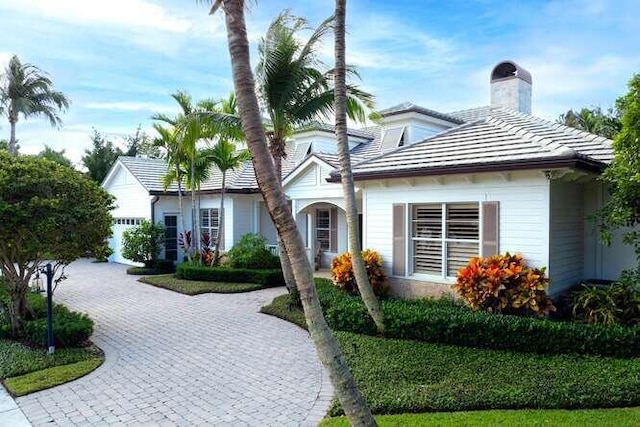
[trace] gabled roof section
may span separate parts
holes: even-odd
[[[565,126],[503,108],[494,108],[488,117],[453,128],[414,144],[402,147],[383,155],[361,162],[353,167],[354,179],[390,178],[404,176],[436,175],[494,170],[525,169],[550,166],[558,167],[564,162],[568,166],[582,167],[594,171],[601,171],[612,159],[611,141],[601,137],[569,128]],[[338,182],[339,176],[334,172],[330,180]]]
[[[333,125],[315,121],[302,127],[295,130],[295,134],[311,131],[318,131],[330,133],[335,135],[335,128]],[[348,128],[347,131],[348,136],[351,136],[366,139],[373,139],[374,135],[368,132],[366,128],[360,129]]]
[[[339,164],[328,161],[323,157],[326,155],[312,154],[308,156],[284,177],[282,183],[283,187],[290,183],[312,164],[316,164],[321,167],[324,166],[330,169],[334,169],[340,166]],[[335,155],[335,156],[337,160],[337,155]]]
[[[409,102],[406,102],[377,112],[383,117],[386,117],[404,113],[415,112],[449,122],[453,124],[462,124],[464,120],[452,115],[443,113],[419,106]]]
[[[466,123],[471,122],[478,120],[483,119],[491,115],[492,111],[492,106],[484,106],[482,107],[463,110],[447,113],[450,115],[459,118],[462,122]]]
[[[121,163],[142,185],[148,192],[163,192],[162,178],[167,173],[168,167],[164,159],[146,159],[134,157],[120,156],[117,161]],[[174,183],[166,189],[168,192],[173,191],[177,192],[178,188],[177,183]]]

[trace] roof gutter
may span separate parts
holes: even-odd
[[[155,204],[159,201],[159,197],[158,195],[154,195],[152,198],[150,205],[151,215],[151,223],[154,224],[155,224]]]
[[[256,188],[251,188],[231,189],[227,188],[225,191],[225,194],[259,194],[260,190]],[[177,196],[179,191],[161,191],[155,190],[149,192],[150,195],[161,196]],[[209,190],[200,190],[200,195],[205,195],[220,194],[222,189],[211,189]]]
[[[593,173],[600,173],[605,169],[607,165],[581,156],[573,156],[571,157],[559,157],[535,160],[469,164],[467,165],[406,169],[394,171],[384,171],[354,172],[353,176],[356,181],[430,176],[492,172],[499,172],[520,170],[543,169],[570,168],[578,169]],[[339,171],[333,171],[327,179],[327,182],[340,182],[341,179]]]

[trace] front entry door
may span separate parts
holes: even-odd
[[[164,215],[165,239],[165,259],[175,261],[177,261],[178,250],[177,249],[177,215]]]

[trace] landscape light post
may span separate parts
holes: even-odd
[[[39,293],[45,291],[42,287],[42,279],[40,279],[40,273],[44,273],[47,278],[47,285],[46,289],[47,297],[47,336],[48,354],[55,354],[55,348],[53,330],[52,296],[52,285],[54,273],[50,262],[43,268],[39,268],[36,272],[36,276],[31,284],[31,291]]]

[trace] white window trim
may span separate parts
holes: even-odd
[[[201,235],[208,231],[212,244],[217,237],[219,230],[219,208],[200,208],[200,227]],[[210,225],[206,227],[202,225],[203,221],[202,222],[203,212],[207,212],[209,219],[209,223]],[[217,224],[217,226],[210,226],[214,223],[213,221],[214,217]]]
[[[331,215],[331,208],[316,208],[315,216],[314,221],[314,232],[315,240],[319,242],[318,235],[318,230],[327,231],[328,235],[328,248],[322,248],[322,251],[326,252],[330,252],[332,245],[331,236],[332,232]],[[328,227],[318,227],[318,213],[322,211],[327,213],[328,217]]]

